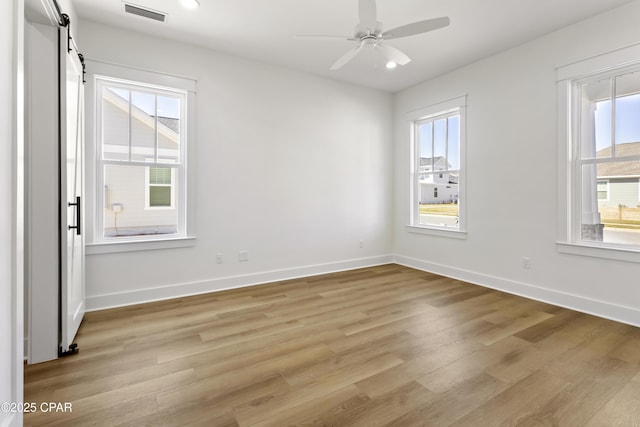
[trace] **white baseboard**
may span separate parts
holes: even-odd
[[[460,280],[481,286],[498,290],[539,301],[627,324],[640,327],[640,310],[633,308],[596,300],[581,296],[562,292],[529,284],[471,271],[395,254],[394,259],[395,263],[420,270]]]
[[[143,303],[157,301],[188,296],[244,287],[280,281],[336,272],[393,263],[393,254],[380,256],[342,261],[285,269],[235,276],[226,277],[196,282],[178,284],[155,288],[143,289],[117,293],[91,296],[86,297],[86,312]]]
[[[494,289],[597,316],[640,327],[640,310],[559,291],[499,277],[400,255],[383,255],[374,257],[335,262],[235,276],[224,277],[203,281],[171,285],[162,287],[136,290],[125,292],[92,296],[86,297],[86,311],[92,311],[201,294],[317,275],[387,264],[392,262],[409,267],[460,280],[481,286]]]

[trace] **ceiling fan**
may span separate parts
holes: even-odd
[[[409,57],[398,49],[383,43],[383,41],[415,35],[439,29],[448,26],[450,22],[449,17],[442,17],[424,20],[404,25],[384,32],[381,23],[377,21],[377,12],[375,0],[359,0],[359,23],[355,26],[353,37],[343,36],[297,36],[301,38],[324,39],[330,40],[341,39],[358,42],[357,46],[349,51],[341,57],[331,66],[331,70],[337,70],[353,59],[365,49],[373,49],[379,52],[387,59],[389,69],[397,64],[405,65],[411,61]]]

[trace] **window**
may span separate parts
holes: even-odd
[[[462,97],[412,113],[410,119],[412,130],[413,164],[411,194],[411,222],[409,230],[429,234],[440,234],[444,231],[463,231],[464,221],[462,208],[464,207],[464,185],[463,176],[464,160],[463,156],[464,132],[464,118],[465,98]]]
[[[96,76],[95,88],[96,110],[97,160],[96,183],[96,221],[95,240],[99,242],[130,241],[182,237],[186,235],[186,101],[187,93],[183,90],[100,76]]]
[[[146,178],[147,186],[145,196],[145,205],[147,209],[154,208],[175,208],[175,189],[173,185],[175,181],[174,174],[174,170],[170,168],[160,167],[148,167],[146,170]]]
[[[598,201],[608,201],[609,199],[609,181],[607,180],[598,180],[597,183],[597,197]]]
[[[619,67],[608,67],[609,71],[594,73],[584,73],[578,78],[561,81],[562,96],[567,96],[569,110],[565,116],[567,121],[568,164],[570,170],[562,176],[567,177],[567,204],[564,210],[567,226],[567,243],[583,244],[606,249],[640,250],[640,202],[638,178],[640,174],[640,65]]]

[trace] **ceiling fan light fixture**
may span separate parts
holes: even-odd
[[[180,2],[182,5],[184,7],[188,9],[194,9],[200,6],[200,4],[198,0],[180,0]]]
[[[355,28],[353,37],[319,36],[310,37],[332,40],[343,38],[349,41],[359,42],[358,46],[348,51],[331,66],[330,70],[334,71],[339,69],[365,50],[375,50],[387,60],[385,67],[389,70],[393,70],[399,65],[404,66],[411,62],[411,58],[397,48],[386,44],[387,40],[402,38],[421,34],[436,30],[450,25],[450,19],[446,17],[432,18],[403,25],[383,32],[383,25],[377,19],[377,13],[376,0],[359,0],[359,21]],[[375,67],[380,67],[382,61],[377,61]]]

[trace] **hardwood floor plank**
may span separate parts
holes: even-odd
[[[483,372],[489,367],[506,359],[508,360],[515,353],[526,352],[532,345],[532,344],[514,337],[509,337],[489,347],[486,347],[454,361],[421,377],[418,382],[427,388],[437,393],[442,393],[462,382]]]
[[[368,377],[404,362],[393,355],[382,354],[355,366],[347,366],[331,372],[326,375],[291,388],[291,392],[285,395],[277,396],[271,399],[265,399],[258,402],[254,401],[246,403],[234,408],[234,414],[241,425],[251,425],[282,411],[287,410],[316,399],[320,398],[328,393],[341,389]]]
[[[640,328],[626,328],[625,339],[623,343],[610,353],[612,357],[615,357],[621,360],[632,363],[640,364]]]
[[[237,427],[239,426],[233,415],[229,410],[215,406],[194,405],[183,409],[172,408],[168,410],[164,410],[133,419],[133,420],[119,424],[113,424],[119,427],[162,426],[172,426],[209,427],[213,426],[218,427]]]
[[[547,320],[553,316],[544,312],[533,312],[524,314],[512,320],[506,324],[499,325],[500,329],[495,329],[484,333],[480,339],[482,343],[489,346],[507,337],[514,335],[523,330]]]
[[[333,354],[324,343],[319,345],[302,349],[296,352],[255,364],[218,374],[214,376],[209,374],[209,367],[204,365],[195,369],[194,376],[197,381],[180,388],[164,394],[157,399],[161,407],[165,407],[175,401],[187,399],[196,399],[204,393],[209,400],[243,388],[248,384],[258,383],[273,377],[280,377],[279,371],[285,367],[304,365],[316,360],[331,357]]]
[[[599,328],[595,334],[591,335],[579,345],[561,354],[557,357],[545,368],[547,372],[570,381],[581,381],[585,374],[592,371],[594,366],[600,364],[602,360],[608,359],[615,349],[620,348],[626,340],[624,334],[619,333],[626,327],[619,324],[613,324],[606,328]]]
[[[366,362],[371,359],[387,352],[385,347],[381,346],[374,347],[368,346],[364,346],[349,352],[338,354],[331,352],[332,356],[322,359],[318,358],[311,363],[307,364],[290,365],[281,370],[280,373],[287,383],[294,386],[310,382],[318,378],[328,375],[333,372],[340,369],[348,369],[349,366],[354,366]]]
[[[586,427],[593,427],[605,425],[618,426],[636,426],[640,425],[640,405],[637,404],[640,402],[640,375],[637,375],[632,381],[628,382],[622,390],[621,390],[610,400],[606,404],[586,425]]]
[[[435,310],[435,307],[424,304],[422,305],[415,305],[403,310],[398,309],[391,313],[379,316],[371,315],[367,315],[367,318],[351,324],[342,328],[342,331],[348,336],[368,330],[376,327],[385,325],[396,321],[405,319],[431,311]]]
[[[437,348],[390,369],[370,377],[357,383],[358,387],[370,397],[377,397],[386,394],[394,389],[405,385],[413,381],[417,381],[426,375],[485,348],[476,342],[460,342]],[[438,388],[440,391],[444,386]]]
[[[73,412],[66,414],[64,418],[68,425],[75,424],[76,420],[86,419],[88,424],[91,418],[99,419],[102,414],[107,414],[117,412],[118,408],[122,406],[132,399],[137,399],[146,396],[150,396],[154,397],[157,393],[176,388],[182,385],[191,383],[194,379],[194,374],[192,369],[181,371],[131,385],[78,399],[71,400]],[[50,414],[40,411],[27,418],[29,423],[36,425],[49,421]],[[53,402],[65,402],[65,400],[56,400],[54,396]]]
[[[539,409],[555,398],[568,384],[561,379],[548,374],[542,371],[537,371],[511,387],[494,397],[484,404],[475,409],[450,426],[485,426],[516,425],[539,414]]]
[[[212,340],[187,347],[173,348],[157,353],[158,363],[162,363],[173,360],[185,357],[194,356],[205,353],[209,355],[223,358],[262,348],[266,346],[280,343],[292,340],[309,333],[322,331],[322,325],[316,329],[301,327],[297,327],[285,328],[272,334],[262,335],[255,335],[249,339],[245,340],[240,340],[222,345],[215,340]],[[328,329],[326,333],[338,337],[344,336],[340,331]]]
[[[434,398],[434,394],[415,382],[411,382],[388,393],[367,401],[359,405],[354,406],[348,410],[336,414],[326,415],[319,419],[322,425],[347,426],[356,427],[384,426],[400,416],[412,410],[425,402]]]
[[[639,365],[626,362],[611,358],[601,360],[597,365],[592,366],[580,381],[572,383],[553,399],[540,409],[540,414],[533,421],[554,425],[581,426],[587,425],[588,421],[610,400],[621,390],[640,369]]]
[[[553,315],[549,318],[520,331],[515,334],[517,337],[533,343],[536,343],[553,334],[564,329],[570,323],[586,315],[571,311],[565,310],[555,315]]]
[[[352,408],[361,406],[370,400],[368,397],[360,392],[357,387],[351,385],[327,394],[321,397],[289,409],[280,411],[251,425],[253,427],[279,427],[289,425],[303,425],[307,426],[318,425],[332,425],[327,423],[327,419],[333,419],[341,417],[343,413],[351,410]]]
[[[453,344],[459,344],[465,341],[471,341],[478,345],[474,345],[474,351],[484,347],[478,342],[477,337],[481,334],[492,329],[496,328],[496,326],[481,319],[473,319],[457,325],[418,337],[413,334],[411,335],[416,338],[412,340],[410,345],[401,350],[394,350],[394,354],[407,361],[438,350],[443,349]]]
[[[190,386],[157,394],[157,400],[159,412],[176,414],[180,413],[197,419],[201,418],[200,414],[205,411],[212,414],[219,412],[233,415],[232,408],[250,402],[256,403],[289,393],[291,388],[279,375],[275,374],[260,381],[244,384],[235,389],[218,389],[213,393],[208,392],[213,383],[204,381],[196,382]]]
[[[508,385],[486,374],[480,374],[459,384],[448,391],[424,403],[418,407],[405,413],[388,424],[391,427],[430,426],[447,426],[457,421],[492,398],[506,390]]]

